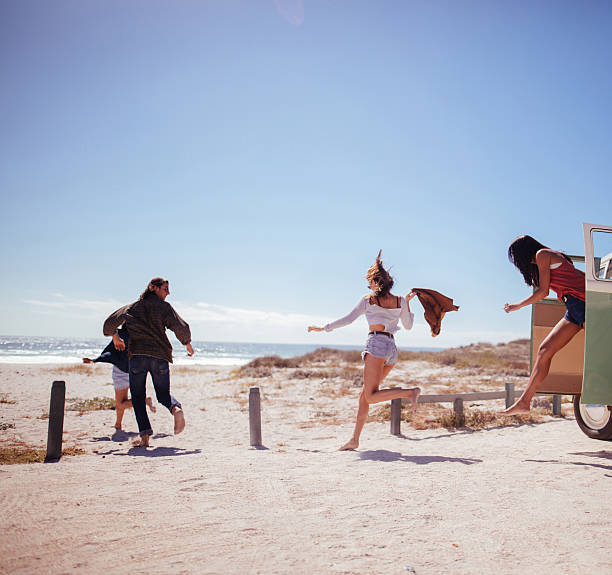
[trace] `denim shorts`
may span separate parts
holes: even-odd
[[[362,358],[365,359],[365,355],[368,353],[377,358],[384,359],[385,361],[385,365],[392,365],[398,362],[398,351],[394,339],[392,337],[378,333],[370,333],[367,339],[365,348],[362,352]]]
[[[566,311],[564,318],[572,323],[582,327],[585,321],[585,302],[570,295],[566,295],[561,298],[566,307]]]
[[[120,390],[129,389],[129,373],[124,372],[120,370],[117,366],[113,365],[112,370],[112,378],[115,390]]]

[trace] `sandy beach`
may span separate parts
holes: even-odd
[[[359,387],[331,371],[272,369],[263,378],[234,373],[230,367],[173,367],[172,392],[183,404],[187,421],[186,432],[174,437],[171,417],[161,405],[151,417],[154,433],[149,449],[131,447],[137,428],[132,411],[126,412],[123,432],[113,430],[114,411],[65,411],[64,447],[84,451],[56,462],[0,466],[0,573],[225,574],[449,574],[610,573],[612,454],[610,443],[591,440],[580,431],[566,405],[563,419],[542,414],[541,422],[481,429],[416,428],[403,421],[401,437],[390,435],[388,422],[377,416],[365,426],[359,451],[341,453],[336,449],[351,435]],[[53,380],[66,380],[67,406],[87,397],[114,397],[109,366],[5,365],[0,366],[0,446],[46,446],[50,388]],[[478,389],[487,388],[474,374],[458,374],[456,368],[402,361],[389,384],[396,385],[417,380],[426,393],[445,388],[462,377]],[[262,395],[263,449],[249,447],[248,388],[258,384]],[[490,378],[490,387],[503,385],[503,378]],[[487,409],[500,408],[502,403],[488,402]]]

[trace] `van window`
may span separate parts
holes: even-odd
[[[612,232],[599,230],[593,230],[592,235],[593,239],[594,261],[594,273],[597,279],[608,281],[612,281]]]

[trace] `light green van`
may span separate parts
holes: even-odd
[[[538,389],[538,393],[574,395],[574,411],[578,425],[590,437],[598,439],[612,439],[612,227],[583,223],[585,257],[571,257],[576,262],[583,262],[586,279],[586,310],[585,329],[579,333],[553,358],[549,374]],[[531,353],[533,362],[540,344],[565,312],[564,304],[548,298],[532,305]]]

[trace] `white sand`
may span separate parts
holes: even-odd
[[[64,447],[77,446],[87,451],[87,455],[65,456],[57,463],[0,466],[0,574],[62,573],[97,574],[402,574],[410,567],[418,574],[486,574],[611,573],[612,512],[612,444],[586,438],[572,419],[552,419],[546,423],[473,432],[440,430],[415,431],[403,422],[404,437],[390,436],[388,423],[367,423],[358,452],[336,451],[351,434],[358,390],[336,399],[319,391],[335,382],[308,381],[284,388],[281,381],[260,380],[263,393],[263,441],[267,450],[250,449],[247,404],[248,381],[227,378],[228,368],[201,368],[200,372],[173,374],[172,391],[184,405],[188,426],[182,435],[172,436],[172,417],[161,405],[151,419],[155,434],[150,449],[130,447],[137,430],[132,411],[126,413],[123,433],[113,434],[114,412],[66,413]],[[112,395],[109,366],[95,365],[88,374],[54,371],[58,367],[0,365],[0,395],[16,404],[0,402],[0,443],[4,446],[20,441],[41,447],[46,444],[48,421],[37,417],[48,410],[50,386],[53,379],[66,379],[68,399]]]

